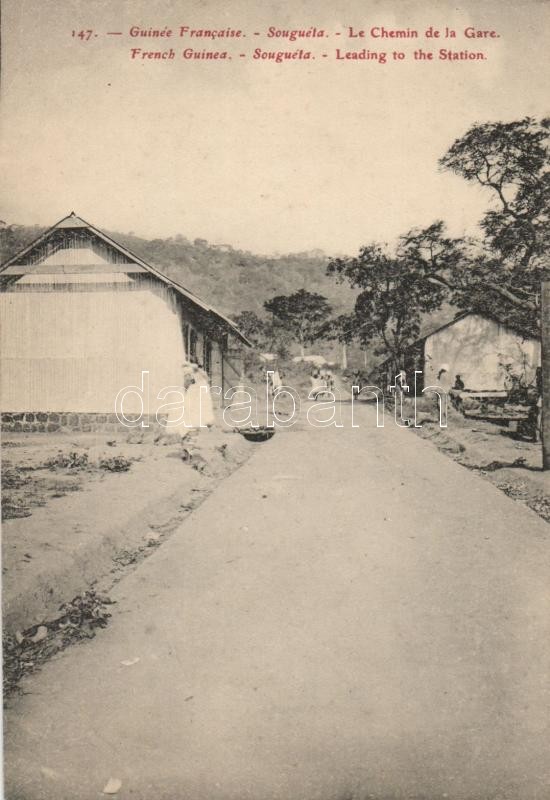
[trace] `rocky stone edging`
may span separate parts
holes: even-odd
[[[69,431],[90,432],[117,432],[122,433],[131,431],[133,427],[126,427],[120,422],[115,413],[48,412],[3,412],[1,416],[1,428],[2,432],[48,433]],[[127,420],[131,423],[141,418],[149,428],[158,426],[156,419],[145,414],[142,418],[130,415]]]

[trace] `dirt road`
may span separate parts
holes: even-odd
[[[335,800],[373,798],[540,800],[550,799],[549,677],[550,667],[550,527],[534,514],[436,451],[430,444],[392,425],[376,430],[372,410],[363,408],[356,418],[361,427],[280,432],[194,512],[171,539],[120,584],[112,623],[91,642],[64,652],[23,685],[28,694],[13,698],[6,716],[7,799],[88,800],[99,797],[109,777],[123,782],[117,797],[138,800]]]

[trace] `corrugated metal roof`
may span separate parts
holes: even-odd
[[[241,332],[232,320],[205,302],[181,285],[168,277],[104,233],[76,215],[73,210],[71,214],[61,220],[36,239],[29,245],[17,253],[0,267],[1,273],[36,247],[46,241],[58,229],[86,229],[127,257],[133,263],[139,265],[162,281],[170,286],[192,303],[217,321],[234,336],[248,346],[252,346],[250,342]]]
[[[70,215],[63,219],[53,227],[58,228],[84,228],[89,227],[87,223],[76,215],[73,210]]]

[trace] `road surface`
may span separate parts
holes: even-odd
[[[549,677],[550,667],[550,527],[531,512],[435,450],[429,443],[392,424],[377,430],[372,409],[363,408],[355,420],[361,427],[321,430],[302,425],[258,446],[251,460],[223,484],[154,555],[116,586],[113,620],[92,642],[66,650],[24,684],[28,694],[12,699],[6,718],[7,800],[88,800],[99,797],[109,777],[123,782],[117,797],[140,800],[349,800],[406,798],[420,800],[544,800],[550,797]]]

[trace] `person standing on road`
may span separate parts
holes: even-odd
[[[313,371],[312,371],[310,380],[311,382],[311,388],[309,398],[317,401],[318,396],[324,392],[325,388],[325,383],[321,372],[318,367],[314,367]]]
[[[276,394],[282,385],[280,374],[278,367],[275,367],[273,373],[271,377],[271,391],[272,395]]]
[[[213,406],[208,375],[204,370],[200,364],[193,364],[191,370],[190,382],[185,394],[185,419],[186,425],[190,428],[211,428],[214,423],[214,415]]]
[[[358,396],[361,390],[361,374],[360,370],[356,369],[352,375],[352,393],[354,396]]]

